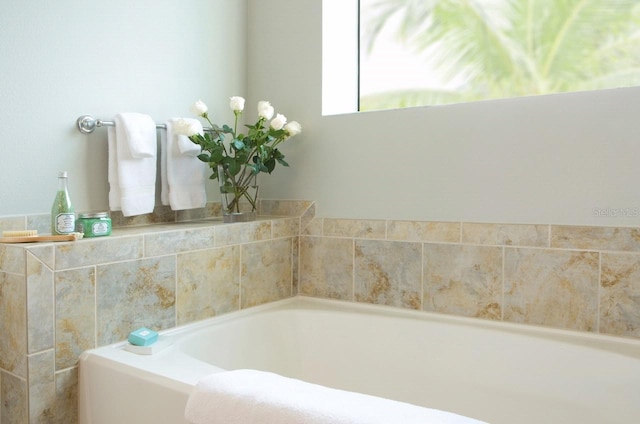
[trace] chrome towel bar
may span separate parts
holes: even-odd
[[[108,121],[97,119],[90,115],[83,115],[77,118],[77,125],[78,129],[81,133],[88,134],[93,132],[97,127],[108,126],[115,126],[115,123],[112,121]],[[161,129],[166,129],[166,124],[156,124],[156,128]],[[204,127],[203,129],[205,132],[209,132],[214,131],[209,127]]]

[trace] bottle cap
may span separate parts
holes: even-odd
[[[68,172],[66,171],[59,171],[58,176],[60,178],[67,178],[68,176]]]

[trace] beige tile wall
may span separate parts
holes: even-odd
[[[626,228],[439,222],[420,222],[316,218],[303,231],[300,241],[300,266],[299,293],[304,295],[378,304],[464,316],[640,338],[640,228]]]
[[[176,215],[163,210],[148,219],[114,220],[129,226],[114,230],[114,236],[71,243],[31,245],[0,245],[0,421],[4,423],[72,423],[76,421],[77,357],[83,350],[120,340],[132,329],[144,325],[160,330],[298,294],[466,316],[640,338],[640,229],[567,226],[361,220],[314,218],[315,208],[312,202],[262,201],[262,214],[280,217],[230,226],[208,221],[183,221],[205,218],[215,209]],[[0,228],[22,229],[48,225],[48,217],[0,218]],[[166,219],[172,223],[136,227]]]
[[[176,215],[161,208],[155,215],[128,220],[114,215],[114,221],[125,227],[115,228],[111,237],[85,239],[77,242],[15,245],[0,243],[0,408],[1,424],[48,423],[74,424],[77,420],[77,360],[82,351],[125,339],[131,330],[144,326],[158,331],[232,311],[292,296],[296,291],[298,239],[301,222],[308,222],[314,215],[312,202],[276,202],[262,201],[262,218],[256,222],[225,225],[221,221],[201,219],[215,215],[215,209]],[[38,228],[40,233],[47,233],[48,217],[0,218],[0,230]],[[171,223],[149,225],[168,219]]]

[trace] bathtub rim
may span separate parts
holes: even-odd
[[[193,333],[212,325],[219,325],[225,322],[256,314],[282,310],[312,310],[329,312],[371,314],[392,317],[466,326],[476,329],[491,330],[534,337],[596,349],[619,354],[640,360],[640,340],[632,337],[550,327],[532,324],[507,322],[481,318],[461,316],[382,305],[332,299],[319,298],[301,295],[263,304],[184,324],[164,330],[159,331],[160,337],[172,339],[174,344],[165,351],[175,351],[177,345],[182,338],[188,337]],[[87,350],[80,356],[111,349],[121,351],[128,342],[124,340],[115,343]],[[152,356],[159,357],[164,351],[154,355],[136,355],[143,358]],[[127,351],[126,355],[134,355]]]
[[[367,304],[339,300],[321,299],[303,296],[297,296],[245,309],[168,329],[160,332],[160,337],[173,337],[173,345],[155,355],[137,355],[123,350],[127,342],[123,341],[89,350],[81,355],[79,383],[97,391],[89,393],[79,389],[79,415],[83,424],[92,422],[81,417],[91,416],[92,400],[100,399],[105,395],[102,388],[90,383],[91,373],[112,379],[135,380],[140,379],[157,384],[164,390],[178,395],[184,404],[195,385],[202,377],[226,370],[189,355],[180,348],[180,341],[199,336],[197,332],[235,320],[272,312],[293,312],[287,316],[296,317],[296,311],[303,313],[316,311],[332,313],[361,314],[372,314],[378,317],[387,317],[423,321],[435,325],[461,326],[466,330],[473,331],[477,329],[492,332],[504,333],[527,338],[541,338],[542,342],[563,343],[600,351],[610,355],[621,355],[634,361],[640,360],[640,340],[600,334],[489,320],[404,309],[390,306]],[[88,375],[83,364],[90,365]]]

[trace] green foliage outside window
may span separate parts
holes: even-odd
[[[399,23],[393,35],[416,54],[423,57],[427,65],[447,81],[456,83],[444,84],[445,88],[434,87],[385,92],[365,96],[360,99],[360,110],[370,110],[476,101],[480,100],[640,85],[640,0],[361,0],[362,49],[372,52],[381,33],[392,17]]]

